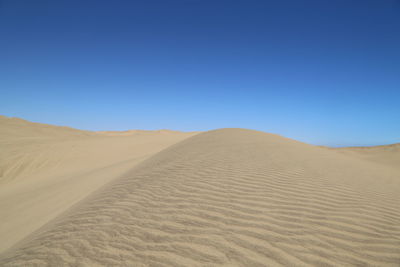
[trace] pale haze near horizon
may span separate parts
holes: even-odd
[[[399,1],[333,1],[324,4],[319,1],[285,1],[278,3],[259,1],[170,1],[137,2],[81,1],[0,1],[0,57],[0,87],[1,97],[0,114],[18,117],[32,121],[90,130],[165,129],[192,131],[231,127],[249,128],[275,133],[312,144],[337,146],[386,144],[399,142],[400,122],[400,50],[400,15]]]

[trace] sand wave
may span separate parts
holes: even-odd
[[[178,266],[349,266],[398,266],[400,262],[400,183],[397,172],[366,163],[358,159],[277,136],[254,131],[237,129],[223,129],[197,135],[170,147],[147,160],[122,177],[107,185],[84,201],[80,202],[57,219],[47,225],[1,257],[0,264],[6,266],[47,265],[73,265]]]

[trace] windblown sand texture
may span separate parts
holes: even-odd
[[[0,253],[11,246],[24,237],[61,213],[66,209],[103,185],[126,172],[140,162],[165,148],[196,133],[187,133],[164,131],[131,131],[122,133],[103,132],[99,133],[43,124],[29,122],[21,119],[0,116]]]
[[[327,149],[316,147],[275,135],[245,129],[222,129],[198,134],[169,147],[135,166],[130,171],[108,183],[0,256],[0,265],[5,266],[193,266],[400,266],[400,178],[398,169],[364,160]]]
[[[369,161],[376,162],[389,166],[400,169],[400,142],[395,144],[378,146],[366,147],[347,147],[335,148],[337,151]]]

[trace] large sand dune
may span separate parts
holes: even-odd
[[[0,256],[0,266],[11,266],[48,265],[53,266],[168,266],[310,266],[400,266],[400,179],[398,169],[326,149],[313,146],[278,136],[255,131],[238,129],[223,129],[199,134],[171,146],[140,163],[128,172],[108,183],[39,229]]]
[[[0,116],[0,252],[38,228],[107,182],[121,175],[143,160],[165,148],[194,134],[188,133],[161,131],[129,131],[129,134],[117,134],[106,132],[99,133],[43,124],[29,122],[21,119]]]

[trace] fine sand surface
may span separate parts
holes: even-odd
[[[395,144],[387,145],[380,146],[364,147],[350,147],[334,148],[338,151],[349,155],[358,157],[365,160],[370,161],[376,162],[382,164],[396,168],[400,170],[400,143]]]
[[[101,180],[94,189],[90,187],[96,179],[82,172],[73,190],[77,189],[82,181],[89,180],[81,195],[69,204],[70,208],[63,206],[54,218],[37,230],[31,229],[20,236],[25,238],[0,255],[0,266],[255,266],[400,266],[400,168],[370,157],[366,160],[356,152],[352,153],[312,146],[276,135],[244,129],[221,129],[193,135],[166,131],[154,132],[141,131],[137,134],[108,132],[104,133],[76,132],[67,135],[81,142],[76,146],[82,146],[93,139],[94,154],[106,162],[123,153],[128,153],[143,141],[134,138],[160,138],[165,135],[175,136],[166,149],[156,153],[155,149],[144,161],[134,160],[129,171],[117,174],[105,168],[95,170]],[[14,173],[13,177],[0,185],[6,189],[14,184],[27,184],[29,189],[35,182],[34,176],[22,176]],[[118,148],[118,141],[102,148],[99,143],[106,143],[107,138],[129,138],[125,146],[133,142],[132,147]],[[3,196],[12,205],[17,205],[25,197],[12,193]],[[69,157],[60,159],[54,156],[48,164],[67,164]],[[90,161],[84,149],[78,149],[82,165]],[[58,190],[57,195],[64,192],[58,184],[53,187],[43,188],[43,192]],[[31,221],[39,219],[33,211],[21,217]],[[31,207],[46,206],[48,210],[52,204],[43,200]],[[59,177],[49,176],[43,181],[58,181]],[[61,145],[52,149],[55,154],[66,147]],[[25,222],[16,232],[30,226]],[[58,198],[49,194],[50,202]],[[69,184],[74,175],[63,182]],[[0,211],[10,209],[5,204]],[[26,197],[39,198],[32,193]],[[43,167],[34,166],[36,171]]]
[[[121,175],[143,160],[165,148],[194,134],[188,133],[162,131],[129,131],[129,134],[103,132],[99,133],[78,130],[70,128],[34,123],[19,119],[0,116],[0,253],[24,237],[61,213],[66,209],[112,179]]]

